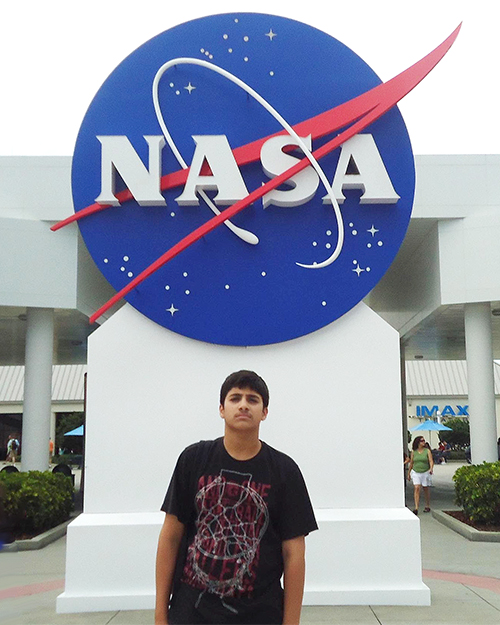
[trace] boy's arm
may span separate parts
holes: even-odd
[[[300,619],[305,577],[305,536],[299,536],[282,542],[282,550],[284,565],[284,614],[283,625],[299,625]]]
[[[168,605],[170,597],[177,556],[185,528],[184,524],[179,521],[176,516],[170,514],[166,514],[164,523],[161,530],[158,543],[156,562],[156,596],[155,619],[155,625],[164,625],[168,623]]]

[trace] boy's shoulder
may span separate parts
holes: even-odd
[[[197,442],[191,444],[186,447],[182,453],[193,453],[201,449],[205,449],[214,447],[220,439],[215,439],[213,440],[201,440]]]
[[[263,446],[267,454],[276,462],[280,464],[283,468],[296,470],[299,469],[298,465],[294,459],[290,456],[283,452],[262,441]]]
[[[179,459],[184,465],[191,466],[198,466],[199,462],[204,463],[223,449],[223,437],[212,440],[201,440],[186,447],[181,454]],[[294,459],[287,454],[262,441],[262,454],[259,454],[253,461],[267,457],[274,467],[286,475],[300,473],[300,468]]]
[[[193,461],[197,458],[203,457],[211,453],[216,449],[218,444],[221,439],[216,439],[214,440],[201,440],[195,443],[191,444],[184,449],[180,455],[180,458],[187,461]]]

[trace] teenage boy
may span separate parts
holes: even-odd
[[[155,624],[269,624],[299,625],[305,575],[305,535],[318,528],[300,469],[291,458],[260,441],[259,430],[268,413],[269,391],[263,379],[251,370],[232,373],[223,383],[220,394],[220,415],[225,422],[224,437],[211,441],[202,441],[185,449],[179,458],[162,507],[166,515],[159,539],[156,567],[156,601]],[[284,574],[284,591],[279,581]]]

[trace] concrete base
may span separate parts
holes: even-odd
[[[178,336],[149,321],[129,306],[124,306],[90,337],[86,430],[85,496],[84,513],[68,528],[66,588],[57,605],[60,611],[145,609],[153,606],[155,548],[162,518],[159,512],[177,457],[184,447],[196,440],[217,438],[223,430],[218,410],[219,386],[229,372],[244,368],[260,372],[271,388],[270,412],[260,432],[265,442],[291,456],[301,467],[321,529],[308,538],[306,602],[317,604],[429,604],[429,592],[422,583],[419,520],[404,507],[399,334],[362,303],[341,318],[315,333],[281,344],[249,348],[210,345]],[[367,473],[367,466],[360,458],[380,459],[382,453],[384,470]],[[139,455],[146,443],[148,463]]]
[[[430,590],[422,583],[419,521],[408,509],[345,509],[341,510],[321,509],[315,511],[320,530],[307,537],[307,575],[304,605],[430,605]],[[68,528],[68,538],[73,546],[72,556],[67,562],[65,592],[57,598],[57,612],[62,613],[100,611],[153,609],[155,600],[154,577],[154,561],[157,539],[163,519],[163,513],[139,513],[135,514],[81,514]]]
[[[311,534],[307,539],[307,574],[303,605],[430,605],[430,590],[422,582],[420,527],[418,518],[407,508],[379,508],[375,509],[320,509],[314,511],[321,531]]]
[[[57,598],[57,613],[149,609],[154,608],[155,595],[154,566],[157,542],[164,516],[162,512],[150,513],[96,514],[82,514],[67,527],[67,538],[72,547],[71,554],[66,563],[65,591]]]

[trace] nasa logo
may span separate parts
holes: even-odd
[[[413,156],[405,125],[394,103],[411,89],[403,81],[383,84],[365,62],[334,38],[312,27],[281,17],[257,14],[227,14],[206,17],[179,25],[148,41],[123,61],[102,86],[83,120],[73,156],[72,183],[75,213],[83,238],[96,264],[118,293],[112,302],[124,295],[129,303],[152,320],[177,333],[207,342],[232,345],[260,345],[290,340],[324,327],[351,309],[377,284],[395,257],[408,227],[413,202],[415,178]],[[413,86],[437,63],[451,44],[447,39],[447,47],[412,76]]]

